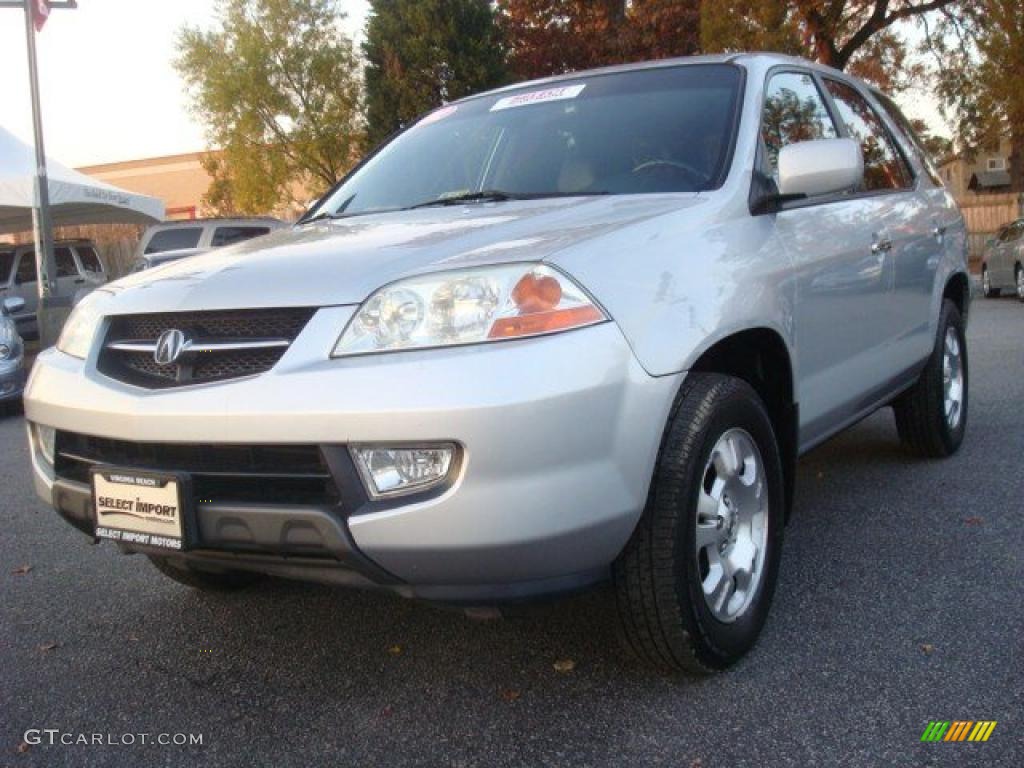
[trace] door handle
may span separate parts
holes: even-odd
[[[943,225],[936,225],[932,231],[933,236],[940,240],[944,236],[947,230],[947,226]]]
[[[77,284],[83,284],[86,282],[84,278],[79,278],[74,281],[76,285]]]
[[[893,245],[891,240],[887,238],[882,238],[874,241],[871,246],[871,253],[876,254],[886,253],[892,250]]]

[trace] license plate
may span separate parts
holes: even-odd
[[[96,519],[96,536],[129,544],[172,550],[186,549],[185,522],[182,486],[188,480],[180,476],[113,468],[97,468],[92,471],[93,496]]]

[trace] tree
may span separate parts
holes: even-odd
[[[439,105],[503,83],[506,77],[503,47],[492,6],[487,0],[371,0],[364,46],[368,136],[371,144],[376,144],[420,114]]]
[[[1010,167],[1011,189],[1024,193],[1024,7],[1019,0],[975,0],[944,13],[939,23],[929,30],[927,46],[937,57],[936,75],[937,87],[946,115],[952,118],[960,147],[967,157],[983,146],[998,145],[1001,138],[1008,137],[1011,145]]]
[[[624,62],[688,55],[698,51],[700,0],[543,0],[498,0],[500,20],[509,48],[509,67],[517,79],[529,79]]]
[[[179,31],[175,67],[189,87],[192,110],[204,121],[210,143],[223,151],[219,155],[206,157],[204,164],[214,178],[206,203],[221,213],[264,213],[283,203],[295,202],[292,190],[300,185],[315,196],[334,183],[358,158],[364,142],[359,71],[352,44],[340,28],[341,15],[334,0],[218,0],[218,26],[212,31],[186,26]]]
[[[908,58],[908,45],[896,29],[902,22],[923,17],[954,4],[956,0],[776,0],[702,0],[701,44],[705,52],[748,50],[772,50],[801,55],[865,78],[890,91],[905,89],[923,75],[923,69]]]

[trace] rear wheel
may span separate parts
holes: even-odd
[[[963,440],[968,414],[968,388],[969,380],[968,359],[962,317],[953,301],[944,300],[934,349],[917,383],[894,403],[897,429],[902,443],[911,453],[922,457],[943,458],[956,452]]]
[[[174,581],[197,590],[208,591],[232,591],[245,588],[265,578],[262,574],[244,571],[225,569],[209,570],[196,568],[178,560],[156,556],[148,556],[153,565],[163,574]]]
[[[999,296],[1001,291],[997,288],[993,288],[987,265],[982,267],[982,276],[981,280],[982,284],[982,291],[985,298],[995,298]]]
[[[1016,267],[1015,274],[1016,291],[1018,299],[1022,302],[1024,302],[1024,268],[1019,263]]]
[[[627,646],[640,660],[664,669],[702,675],[731,665],[753,646],[765,621],[775,586],[781,552],[783,521],[783,474],[779,452],[769,416],[755,391],[742,380],[724,375],[695,373],[688,376],[665,434],[646,509],[632,537],[613,569],[620,622]]]

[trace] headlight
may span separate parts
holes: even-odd
[[[93,291],[81,300],[73,310],[65,323],[57,344],[57,349],[66,354],[83,359],[87,357],[98,328],[104,316],[103,309],[113,297],[112,294],[102,291]]]
[[[342,334],[333,351],[334,357],[370,353],[460,345],[542,335],[587,326],[607,320],[607,316],[582,289],[569,278],[551,267],[540,264],[517,264],[437,273],[403,280],[380,289],[361,306]]]
[[[12,348],[8,345],[4,343],[0,342],[0,361],[9,359],[12,355]]]

